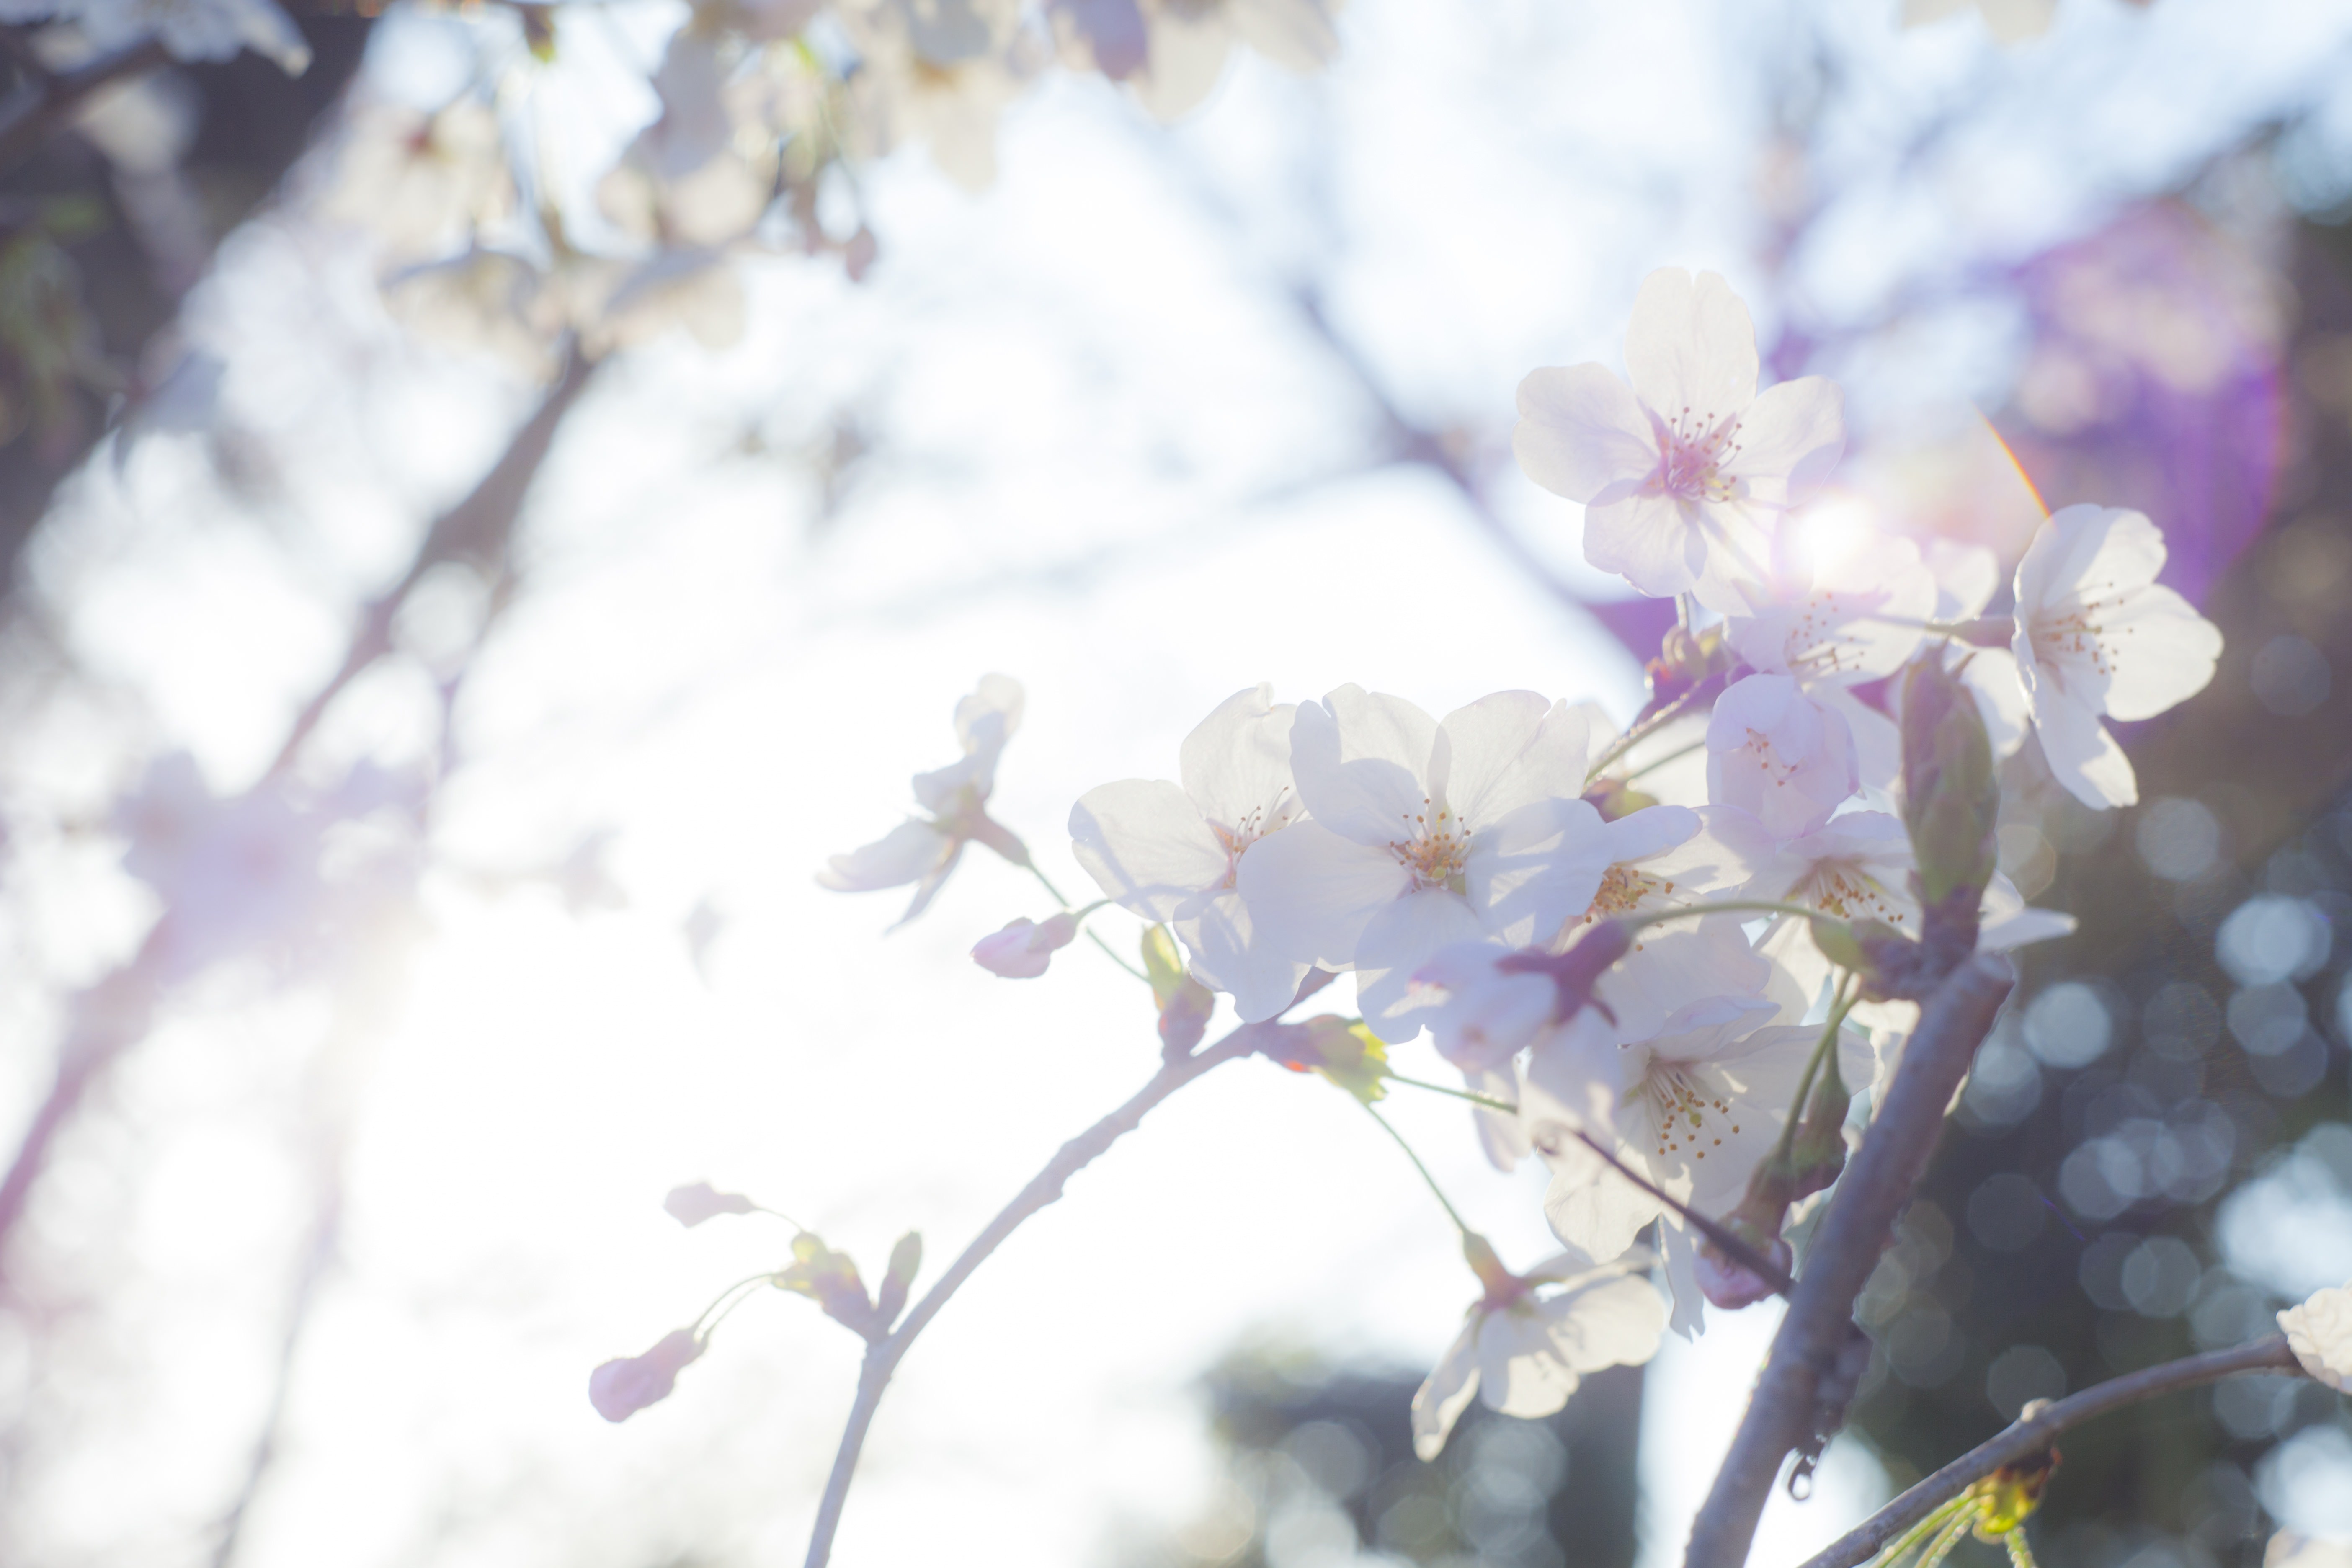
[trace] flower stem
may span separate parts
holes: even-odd
[[[776,1276],[772,1270],[739,1279],[720,1291],[688,1327],[698,1338],[703,1337],[753,1292],[752,1288],[772,1281]]]
[[[1612,763],[1636,745],[1680,715],[1709,684],[1702,680],[1646,720],[1635,722],[1588,768],[1585,783],[1589,785]]]
[[[1033,858],[1028,863],[1028,868],[1065,913],[1071,913],[1082,922],[1091,913],[1114,901],[1108,899],[1101,900],[1080,910],[1074,907]],[[1087,937],[1118,965],[1138,979],[1150,984],[1149,976],[1138,966],[1122,956],[1097,932],[1088,927],[1083,929]]]
[[[1629,783],[1643,774],[1706,748],[1706,742],[1703,738],[1621,774],[1620,783]]]
[[[1784,1123],[1774,1157],[1785,1160],[1790,1156],[1797,1130],[1805,1116],[1807,1103],[1822,1067],[1834,1050],[1843,1022],[1858,998],[1858,986],[1855,995],[1848,996],[1847,984],[1853,977],[1850,972],[1840,970],[1837,974],[1831,1005],[1822,1035],[1802,1072],[1788,1118]]]
[[[1449,1217],[1463,1235],[1468,1236],[1474,1233],[1448,1199],[1429,1170],[1402,1134],[1378,1112],[1369,1101],[1360,1100],[1368,1113],[1399,1146],[1412,1163]]]
[[[1468,1090],[1411,1078],[1391,1072],[1383,1075],[1389,1081],[1467,1101],[1486,1109],[1511,1115],[1517,1114],[1518,1107],[1514,1103]]]

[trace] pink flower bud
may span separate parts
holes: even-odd
[[[664,1199],[664,1209],[682,1225],[690,1228],[721,1214],[749,1214],[756,1207],[744,1194],[718,1192],[707,1181],[674,1188]]]
[[[1003,978],[1035,978],[1046,972],[1052,952],[1071,942],[1077,932],[1076,918],[1065,912],[1040,923],[1021,917],[975,944],[971,956],[981,966]]]
[[[1702,1293],[1710,1303],[1723,1310],[1738,1310],[1776,1294],[1775,1287],[1744,1266],[1725,1256],[1711,1243],[1702,1243],[1698,1250],[1694,1272]],[[1784,1274],[1792,1267],[1793,1254],[1787,1241],[1775,1237],[1758,1246],[1757,1249],[1779,1267]]]
[[[609,1361],[592,1372],[589,1389],[592,1405],[608,1421],[618,1423],[671,1394],[678,1372],[701,1355],[705,1344],[688,1329],[672,1331],[643,1355]]]

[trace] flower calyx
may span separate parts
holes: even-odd
[[[1295,1072],[1318,1074],[1369,1106],[1385,1097],[1388,1068],[1385,1043],[1363,1022],[1324,1014],[1297,1025],[1280,1026],[1272,1030],[1259,1050],[1269,1058]]]
[[[1214,994],[1192,975],[1168,927],[1156,924],[1145,930],[1140,943],[1142,962],[1159,1013],[1158,1026],[1164,1059],[1172,1062],[1186,1059],[1203,1037],[1214,1005]]]
[[[805,1295],[817,1301],[824,1313],[870,1342],[878,1340],[888,1331],[849,1256],[828,1248],[814,1233],[802,1232],[791,1244],[794,1261],[772,1277],[774,1288]]]
[[[906,1305],[911,1285],[919,1270],[922,1248],[919,1233],[908,1232],[894,1246],[875,1305],[876,1326],[885,1332],[894,1324]]]
[[[1589,1005],[1613,1023],[1616,1016],[1593,992],[1599,978],[1633,949],[1633,934],[1626,923],[1602,920],[1584,928],[1577,941],[1563,952],[1553,954],[1536,948],[1515,952],[1496,961],[1496,969],[1507,973],[1540,973],[1552,980],[1557,993],[1552,1022],[1565,1024]]]
[[[1487,1311],[1507,1310],[1530,1292],[1532,1282],[1513,1273],[1502,1262],[1487,1238],[1474,1231],[1465,1231],[1461,1238],[1465,1259],[1480,1282],[1484,1293],[1479,1306]]]

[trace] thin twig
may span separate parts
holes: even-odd
[[[1970,1061],[2014,984],[2014,969],[2004,957],[1979,952],[1954,971],[1927,1000],[1885,1100],[1829,1203],[1755,1392],[1728,1453],[1694,1525],[1684,1568],[1741,1568],[1783,1458],[1814,1432],[1823,1379],[1837,1366],[1852,1330],[1851,1309],[1891,1235],[1893,1220],[1916,1186],[1937,1143],[1947,1108]]]
[[[1728,1258],[1771,1286],[1777,1293],[1787,1297],[1796,1289],[1796,1280],[1784,1269],[1720,1224],[1677,1200],[1633,1169],[1582,1130],[1570,1129],[1573,1135],[1624,1177],[1676,1212]]]
[[[1801,1568],[1853,1568],[1979,1479],[2048,1450],[2060,1432],[2106,1413],[2161,1394],[2194,1387],[2242,1373],[2301,1371],[2284,1336],[2273,1336],[2252,1343],[2148,1367],[2098,1384],[2042,1408],[1923,1479],[1806,1563]]]
[[[1253,1053],[1267,1037],[1271,1023],[1241,1025],[1212,1047],[1165,1064],[1136,1095],[1062,1148],[969,1246],[887,1337],[874,1342],[866,1352],[856,1397],[818,1511],[806,1560],[807,1568],[822,1568],[827,1563],[862,1447],[889,1379],[916,1338],[980,1265],[1029,1217],[1060,1198],[1067,1180],[1104,1153],[1168,1096],[1222,1064]]]

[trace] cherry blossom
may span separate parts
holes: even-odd
[[[1339,5],[1322,0],[1132,0],[1146,30],[1142,62],[1127,74],[1128,82],[1150,113],[1162,121],[1174,120],[1200,104],[1215,85],[1235,44],[1244,43],[1277,65],[1303,76],[1317,71],[1338,55],[1339,40],[1330,17]],[[1112,8],[1097,3],[1087,10],[1100,13]],[[1096,17],[1096,29],[1104,28],[1104,19]]]
[[[1019,97],[1040,63],[1020,46],[1018,0],[856,0],[835,13],[862,62],[850,81],[848,132],[863,154],[877,157],[908,142],[924,143],[940,170],[968,191],[982,192],[994,182],[996,123],[1003,109]]]
[[[314,814],[299,810],[278,790],[266,784],[242,795],[215,797],[191,756],[175,752],[154,760],[137,786],[117,804],[111,826],[125,838],[122,870],[152,889],[168,912],[165,947],[173,971],[187,974],[241,948],[293,937],[314,925],[325,887],[320,873],[320,837],[324,825]]]
[[[1794,838],[1820,828],[1859,787],[1860,776],[1851,729],[1843,715],[1808,697],[1789,675],[1758,674],[1736,682],[1718,700],[1707,729],[1709,795],[1714,803],[1739,807],[1753,816],[1776,838]]]
[[[1007,676],[984,675],[976,691],[958,701],[953,720],[963,757],[956,763],[913,777],[913,793],[930,816],[910,819],[878,840],[832,858],[816,879],[820,886],[842,891],[867,891],[916,883],[915,896],[898,925],[911,921],[926,909],[958,861],[967,842],[979,841],[1017,865],[1029,865],[1027,851],[1019,839],[986,815],[1002,750],[1020,725],[1024,700],[1022,686]]]
[[[76,25],[89,46],[100,52],[113,52],[153,37],[173,59],[194,62],[228,60],[247,48],[269,59],[290,76],[302,74],[313,54],[296,24],[271,0],[65,0],[62,4],[18,15],[19,21],[44,15]]]
[[[1536,859],[1505,852],[1506,827],[1583,823],[1597,837],[1602,828],[1598,814],[1573,798],[1583,776],[1586,731],[1581,717],[1529,691],[1494,693],[1436,721],[1409,701],[1346,686],[1297,710],[1291,760],[1300,796],[1311,817],[1262,841],[1239,867],[1239,888],[1266,941],[1298,962],[1357,970],[1360,1004],[1375,1030],[1391,1043],[1410,1039],[1420,1026],[1407,994],[1409,977],[1444,946],[1488,938],[1525,946],[1549,918],[1552,929],[1597,893],[1606,855],[1552,853]]]
[[[982,967],[1001,977],[1021,979],[1041,977],[1046,971],[1053,952],[1068,944],[1077,934],[1077,921],[1073,915],[1062,912],[1040,923],[1020,917],[981,941],[972,948],[972,957]]]
[[[2200,691],[2210,681],[2221,647],[2221,634],[2178,594],[2155,583],[2168,554],[2159,529],[2137,511],[2078,505],[2054,513],[2038,532],[2016,570],[2013,653],[2045,756],[2057,781],[2085,804],[2097,807],[2132,805],[2138,797],[2130,761],[2100,719],[2137,720],[2155,716]]]
[[[515,190],[497,114],[472,98],[458,98],[429,116],[401,105],[370,102],[352,110],[323,211],[331,220],[366,228],[394,257],[403,260],[440,256],[467,242],[478,226],[508,214],[515,205]]]
[[[2352,1285],[2320,1290],[2301,1304],[2281,1311],[2276,1318],[2298,1363],[2312,1378],[2341,1393],[2352,1393]]]
[[[1976,700],[1996,760],[2007,759],[2021,748],[2030,723],[2030,709],[2019,682],[2014,657],[2007,647],[1991,647],[1954,641],[1942,645],[1942,658],[1956,669]],[[1924,557],[1937,582],[1937,599],[1931,619],[1940,624],[1966,623],[1982,616],[2001,584],[1999,559],[1986,547],[1937,539],[1928,543]],[[1900,722],[1900,682],[1888,688],[1889,706]]]
[[[1587,561],[1654,596],[1688,593],[1723,615],[1748,615],[1769,572],[1780,514],[1827,476],[1843,448],[1842,395],[1826,378],[1807,377],[1757,393],[1759,360],[1748,310],[1719,275],[1664,268],[1646,278],[1634,302],[1624,351],[1631,385],[1597,363],[1533,371],[1520,384],[1514,450],[1524,471],[1538,485],[1585,506],[1584,545]]]
[[[1229,697],[1187,736],[1179,753],[1182,782],[1131,780],[1102,785],[1081,798],[1069,818],[1075,856],[1108,897],[1145,920],[1169,924],[1188,950],[1192,973],[1204,985],[1232,994],[1242,1019],[1255,1023],[1287,1006],[1311,965],[1264,941],[1239,886],[1241,868],[1255,846],[1302,818],[1305,811],[1292,779],[1289,742],[1296,706],[1272,702],[1272,687],[1262,684]]]
[[[756,1206],[748,1196],[740,1194],[719,1192],[706,1181],[680,1186],[667,1194],[663,1208],[684,1226],[693,1227],[720,1215],[751,1214]]]
[[[1494,1267],[1482,1270],[1486,1290],[1469,1310],[1465,1325],[1413,1397],[1412,1409],[1415,1452],[1423,1461],[1434,1459],[1474,1395],[1500,1414],[1523,1418],[1545,1417],[1562,1409],[1585,1373],[1613,1365],[1644,1363],[1655,1354],[1664,1328],[1665,1307],[1655,1287],[1622,1262],[1596,1268],[1580,1254],[1567,1251],[1521,1276]],[[1545,1295],[1538,1287],[1559,1285],[1559,1289]]]

